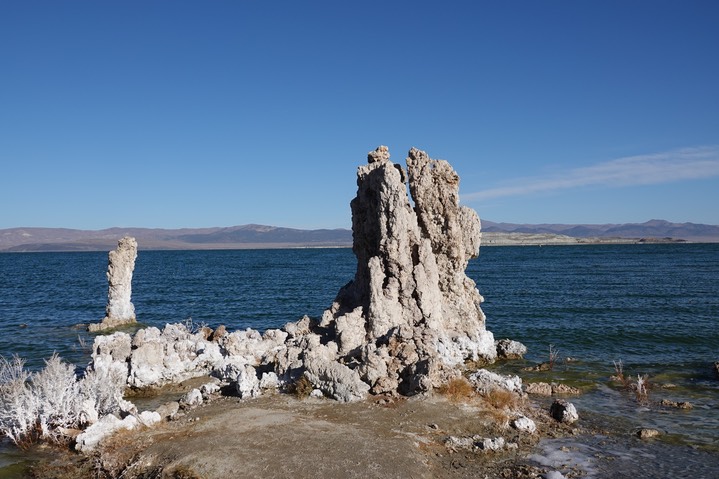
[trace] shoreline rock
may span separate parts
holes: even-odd
[[[528,394],[544,396],[561,395],[578,395],[583,392],[579,389],[565,384],[554,382],[550,383],[542,382],[537,382],[533,383],[528,383],[523,390]]]
[[[562,423],[569,424],[576,422],[579,418],[579,416],[574,405],[567,401],[560,399],[556,399],[552,404],[550,408],[550,414],[553,418]]]
[[[514,360],[517,359],[522,359],[527,352],[526,346],[520,342],[505,338],[495,342],[496,349],[498,358]]]

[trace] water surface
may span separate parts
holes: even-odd
[[[571,400],[582,410],[627,438],[639,426],[655,427],[663,431],[662,447],[698,447],[713,455],[719,451],[719,383],[709,367],[719,356],[719,245],[679,244],[674,245],[620,245],[520,247],[483,247],[479,258],[469,263],[468,275],[476,281],[483,296],[488,328],[499,338],[510,337],[528,345],[527,360],[494,366],[502,372],[518,372],[521,368],[547,360],[550,344],[560,351],[560,359],[573,358],[573,362],[559,362],[552,372],[520,374],[527,380],[560,380],[582,387],[587,393]],[[296,249],[282,250],[184,251],[139,251],[133,283],[133,300],[140,323],[162,327],[165,323],[190,320],[214,327],[224,323],[229,329],[277,328],[306,314],[316,318],[330,306],[338,289],[353,277],[356,261],[350,249]],[[87,363],[90,338],[78,325],[100,320],[105,314],[107,253],[30,253],[0,254],[0,353],[7,357],[15,353],[27,359],[28,367],[36,369],[55,351],[81,368]],[[631,394],[609,381],[614,361],[623,360],[626,375],[647,374],[652,387],[648,403],[639,405]],[[657,406],[662,398],[691,401],[695,407],[692,411],[677,411]]]

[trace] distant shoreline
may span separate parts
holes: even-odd
[[[309,230],[251,224],[227,227],[174,229],[119,227],[100,230],[84,230],[61,228],[40,228],[32,227],[0,229],[0,252],[36,252],[109,251],[115,248],[118,240],[124,236],[131,236],[137,239],[140,250],[224,250],[247,249],[314,248],[334,248],[351,247],[353,239],[352,231],[348,229],[323,229]],[[719,243],[719,226],[687,223],[672,223],[661,220],[652,220],[641,224],[605,225],[572,225],[550,224],[525,225],[493,222],[488,220],[482,222],[482,246],[619,244],[708,243]]]
[[[519,233],[508,233],[488,232],[482,234],[482,239],[481,246],[519,246],[523,245],[530,246],[573,245],[596,245],[619,244],[674,244],[695,243],[695,242],[674,238],[633,238],[611,237],[598,237],[580,238],[563,235],[549,234]]]
[[[602,238],[598,237],[582,238],[551,234],[484,232],[482,236],[481,247],[522,246],[565,246],[631,244],[680,244],[715,243],[719,241],[690,241],[673,238]],[[287,242],[225,243],[189,243],[173,241],[151,241],[143,243],[139,240],[139,250],[146,251],[209,251],[232,250],[281,249],[309,249],[352,248],[352,243],[297,243]],[[17,245],[9,248],[0,250],[0,253],[59,252],[100,252],[112,250],[116,245],[116,239],[102,241],[84,242],[85,241],[29,244]]]

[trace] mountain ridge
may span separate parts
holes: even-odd
[[[497,223],[490,221],[482,221],[482,232],[531,233],[558,234],[581,238],[595,237],[602,238],[616,237],[621,238],[672,238],[695,242],[719,242],[719,226],[687,222],[681,223],[675,223],[664,220],[653,219],[643,223],[605,224],[527,224]]]
[[[100,230],[84,230],[65,228],[19,227],[0,230],[0,252],[43,251],[106,251],[115,247],[118,239],[126,235],[134,236],[138,240],[141,249],[226,249],[282,247],[347,247],[352,245],[352,232],[348,229],[315,229],[311,230],[254,224],[246,224],[226,227],[165,229],[161,228],[112,227]],[[693,223],[676,223],[655,219],[642,223],[608,224],[526,224],[500,223],[487,220],[482,221],[482,231],[487,240],[493,236],[505,238],[512,237],[517,244],[533,244],[544,238],[555,239],[567,237],[585,239],[581,243],[590,242],[594,239],[600,242],[611,239],[644,240],[668,239],[695,242],[719,242],[719,226]],[[493,244],[492,240],[484,244]]]

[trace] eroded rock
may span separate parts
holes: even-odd
[[[503,437],[489,438],[475,435],[473,436],[450,436],[445,439],[444,444],[449,452],[457,452],[461,450],[466,450],[478,452],[497,452],[506,449],[516,449],[518,444],[512,443],[507,443]]]
[[[137,416],[139,421],[143,426],[150,427],[162,421],[162,416],[158,412],[154,411],[144,411]]]
[[[181,407],[188,409],[199,406],[203,403],[203,398],[200,389],[194,388],[187,393],[179,402]]]
[[[469,376],[469,380],[475,387],[478,392],[482,394],[487,394],[494,389],[503,389],[522,395],[522,380],[517,376],[511,376],[494,373],[484,369],[480,369]]]
[[[241,399],[256,397],[260,394],[260,383],[255,368],[249,365],[245,365],[239,372],[236,382],[236,389],[238,394]]]
[[[581,394],[581,390],[577,388],[564,384],[555,382],[551,383],[541,382],[527,384],[525,387],[525,392],[529,394],[545,396],[558,395],[576,395]]]
[[[122,420],[111,414],[104,416],[76,437],[75,450],[85,453],[90,453],[106,438],[118,431],[122,429],[130,430],[136,428],[139,423],[135,416],[129,415]]]
[[[561,399],[557,399],[552,404],[550,408],[550,413],[551,417],[562,423],[571,424],[575,422],[579,419],[575,406],[571,403]]]
[[[87,328],[91,331],[100,331],[136,322],[135,308],[131,300],[131,286],[133,273],[137,256],[137,242],[134,238],[127,236],[119,240],[117,249],[109,252],[107,277],[108,281],[108,300],[105,317],[99,324],[92,324]]]
[[[532,434],[536,432],[536,426],[535,422],[531,419],[525,416],[519,416],[512,421],[511,425],[519,431],[528,433]]]
[[[529,394],[535,395],[546,396],[552,396],[552,385],[548,383],[544,382],[538,382],[536,383],[530,383],[525,386],[525,392]]]
[[[172,419],[178,413],[180,406],[179,402],[175,401],[171,401],[163,404],[155,410],[162,419]]]
[[[526,346],[520,342],[509,339],[502,339],[495,342],[497,353],[497,357],[505,359],[522,359],[527,352]]]
[[[475,211],[459,205],[459,177],[445,160],[433,160],[423,151],[411,148],[407,160],[407,171],[391,162],[388,149],[382,146],[368,154],[368,163],[358,168],[357,194],[351,203],[353,227],[353,250],[357,258],[357,269],[354,279],[339,292],[334,304],[324,315],[319,326],[330,330],[337,339],[339,360],[345,362],[355,359],[359,362],[358,372],[374,393],[398,392],[409,394],[439,386],[449,377],[445,369],[459,366],[466,360],[493,360],[496,356],[493,337],[485,328],[485,317],[480,307],[483,300],[474,283],[465,273],[468,261],[477,255],[480,241],[480,223]],[[414,201],[413,207],[407,192],[407,185]]]

